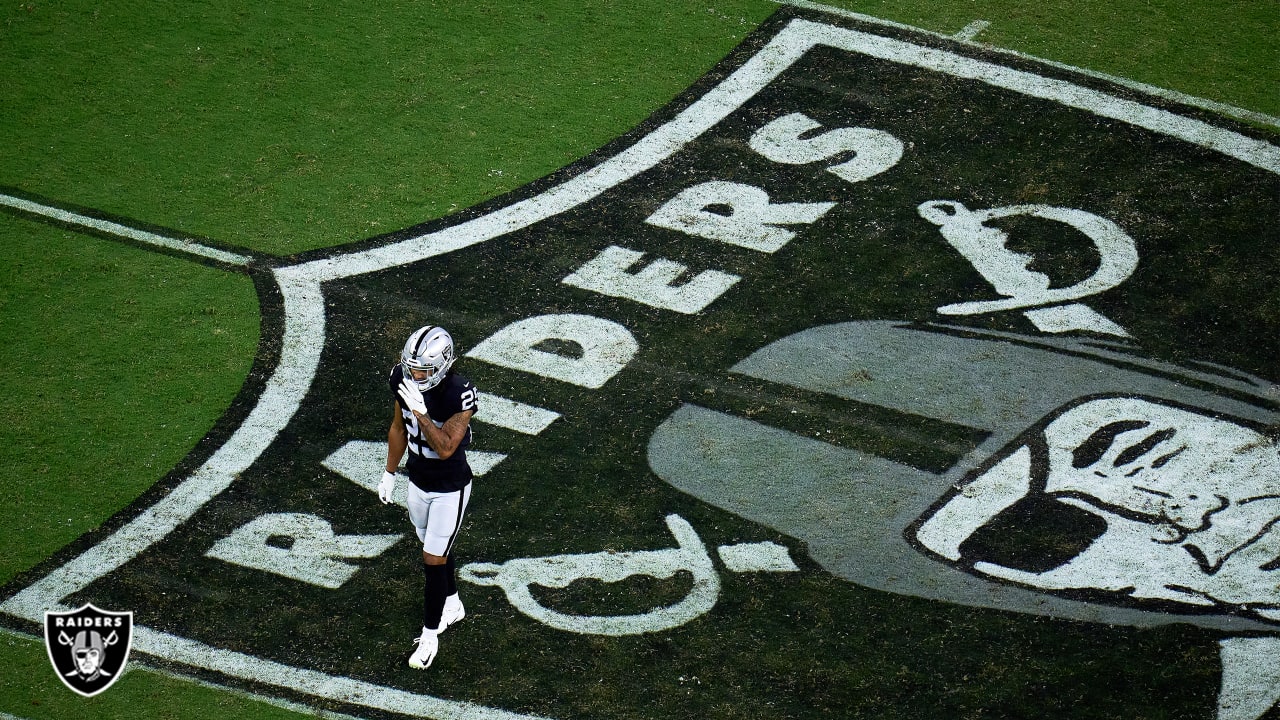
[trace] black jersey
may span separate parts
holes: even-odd
[[[408,433],[408,457],[406,468],[410,481],[426,492],[447,492],[460,489],[470,482],[473,476],[464,451],[470,445],[472,434],[469,426],[455,453],[446,459],[441,459],[428,445],[417,418],[399,399],[398,389],[404,377],[401,364],[395,364],[387,381],[394,400],[401,403],[401,419]],[[438,385],[423,394],[429,417],[438,427],[457,413],[478,408],[478,390],[467,378],[450,371]]]

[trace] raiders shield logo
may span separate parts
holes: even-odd
[[[45,612],[45,643],[50,660],[59,677],[71,690],[85,697],[97,695],[111,686],[121,675],[130,651],[132,635],[133,613],[104,611],[89,603],[76,610],[63,613]]]

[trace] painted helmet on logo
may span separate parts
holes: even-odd
[[[104,642],[99,632],[81,630],[76,634],[72,647],[72,652],[79,671],[86,676],[94,675],[102,663],[105,647]]]
[[[404,345],[401,356],[402,371],[405,378],[416,384],[419,389],[424,392],[433,388],[446,376],[449,369],[456,359],[452,336],[442,327],[427,325],[413,332]],[[413,371],[426,372],[426,377],[420,378],[414,376]]]

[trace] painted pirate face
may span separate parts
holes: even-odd
[[[86,678],[94,678],[97,674],[103,659],[104,642],[99,632],[93,631],[82,631],[77,633],[72,649],[78,672]]]
[[[980,575],[1051,591],[1100,591],[1115,599],[1168,601],[1228,611],[1241,611],[1280,623],[1280,443],[1242,424],[1146,399],[1111,397],[1085,401],[1058,412],[1039,430],[1031,430],[964,483],[927,516],[916,536],[927,549]],[[1054,538],[1027,545],[1020,538]]]

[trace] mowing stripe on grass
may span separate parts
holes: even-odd
[[[49,218],[60,222],[83,227],[153,245],[209,258],[230,264],[243,266],[252,262],[253,258],[206,246],[187,240],[166,237],[109,221],[73,213],[57,208],[6,195],[0,194],[0,205],[4,205],[29,213]]]

